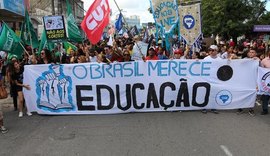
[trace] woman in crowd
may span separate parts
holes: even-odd
[[[30,86],[25,84],[23,84],[23,75],[24,67],[20,65],[21,64],[17,61],[14,62],[13,61],[10,67],[11,75],[12,82],[13,80],[15,84],[18,96],[18,103],[19,113],[19,117],[22,117],[23,115],[23,104],[24,100],[23,91],[22,93],[23,88],[27,88],[25,89],[30,90]],[[27,112],[27,115],[29,116],[33,115],[29,112]]]
[[[49,64],[53,62],[53,59],[51,53],[48,49],[43,49],[40,53],[40,55],[37,59],[37,56],[33,56],[32,61],[33,64]]]

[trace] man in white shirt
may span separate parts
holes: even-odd
[[[211,45],[208,51],[209,51],[209,55],[208,56],[203,59],[209,61],[218,60],[222,60],[218,55],[218,47],[215,45]],[[211,109],[212,112],[216,114],[220,113],[215,109]],[[203,108],[202,113],[207,113],[207,111],[208,110],[204,109]]]
[[[211,61],[214,60],[222,60],[218,55],[218,47],[215,45],[211,45],[208,51],[209,51],[209,55],[208,56],[203,59],[205,60]]]

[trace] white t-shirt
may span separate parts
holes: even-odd
[[[220,57],[216,56],[216,58],[214,58],[209,55],[210,56],[208,56],[203,59],[209,61],[216,60],[222,60]]]
[[[90,62],[97,62],[97,57],[95,55],[94,57],[90,56],[89,57]]]

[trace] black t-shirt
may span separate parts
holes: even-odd
[[[15,81],[15,79],[18,83],[23,84],[23,74],[24,68],[21,68],[19,72],[17,73],[15,72],[12,76],[11,78],[13,78],[11,79]]]

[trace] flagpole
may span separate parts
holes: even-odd
[[[30,41],[32,53],[32,55],[35,55],[34,52],[32,40],[31,31],[30,33],[31,29],[30,31],[30,25],[29,24],[31,20],[28,10],[25,10],[28,14],[29,21],[27,22],[28,32],[30,36]],[[32,7],[30,5],[32,4],[29,3],[30,8]],[[25,18],[26,18],[26,17],[25,16]],[[29,54],[28,53],[28,55],[29,55]]]
[[[25,53],[29,56],[30,56],[26,49],[24,47],[20,41],[19,43],[24,50]]]

